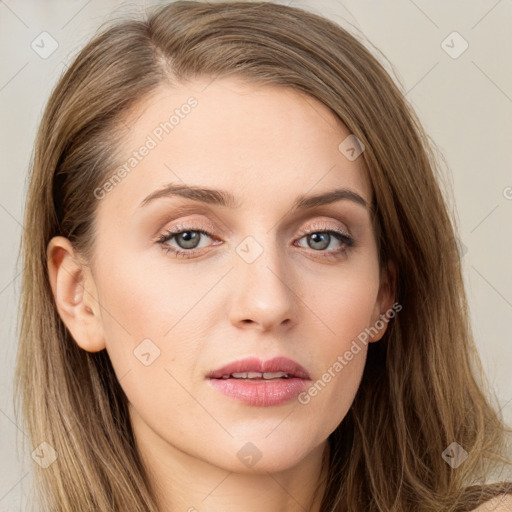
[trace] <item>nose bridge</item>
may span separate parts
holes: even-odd
[[[232,296],[231,311],[231,318],[233,322],[245,322],[252,321],[266,328],[288,321],[292,320],[295,313],[297,297],[293,291],[294,286],[290,280],[291,273],[286,266],[284,247],[280,247],[275,235],[275,230],[266,233],[261,231],[253,235],[247,235],[238,245],[235,249],[234,271],[232,277],[235,281],[235,291]]]

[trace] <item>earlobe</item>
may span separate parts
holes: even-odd
[[[89,268],[79,261],[71,243],[66,237],[56,236],[50,240],[47,249],[47,262],[49,279],[57,309],[60,316],[77,344],[83,349],[90,352],[96,352],[105,348],[105,342],[102,327],[100,311],[95,286]]]
[[[391,260],[382,271],[380,285],[377,300],[375,306],[372,327],[379,332],[378,333],[370,337],[369,341],[374,342],[379,341],[383,336],[386,331],[389,321],[389,314],[392,309],[395,302],[397,273],[396,266]]]

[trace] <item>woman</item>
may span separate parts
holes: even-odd
[[[435,159],[419,122],[388,74],[360,42],[334,23],[296,8],[265,3],[175,2],[155,10],[143,21],[122,21],[102,31],[80,52],[51,95],[37,136],[25,217],[21,329],[16,388],[33,445],[39,504],[51,510],[152,511],[198,510],[419,511],[510,510],[511,486],[502,480],[507,428],[485,396],[469,321],[454,228],[439,186]]]

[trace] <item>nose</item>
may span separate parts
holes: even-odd
[[[255,261],[249,262],[242,256],[235,254],[235,267],[231,273],[232,287],[229,315],[231,324],[239,328],[257,328],[262,331],[268,331],[283,326],[290,327],[296,323],[299,307],[295,281],[290,268],[286,268],[283,255],[278,248],[270,249],[266,243],[263,252]]]

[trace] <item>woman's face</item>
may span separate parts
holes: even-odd
[[[106,349],[129,402],[130,415],[138,441],[152,445],[157,453],[184,453],[231,471],[276,471],[293,466],[322,444],[347,414],[360,383],[367,353],[362,334],[393,304],[393,292],[379,272],[377,248],[368,207],[372,198],[363,163],[343,124],[321,102],[289,89],[249,85],[228,78],[210,82],[197,81],[174,89],[161,87],[128,122],[119,177],[97,190],[97,230],[93,265],[85,283],[84,309],[77,309],[76,317],[66,322],[78,344],[87,351]],[[265,361],[277,357],[287,357],[305,368],[310,380],[277,375],[272,380],[208,379],[212,371],[249,357]],[[330,202],[303,200],[337,190],[351,191]],[[183,192],[144,199],[171,184]],[[198,192],[195,188],[219,190],[215,193]],[[381,338],[385,328],[370,341]],[[259,370],[278,370],[279,365]],[[230,388],[237,396],[225,394]]]

